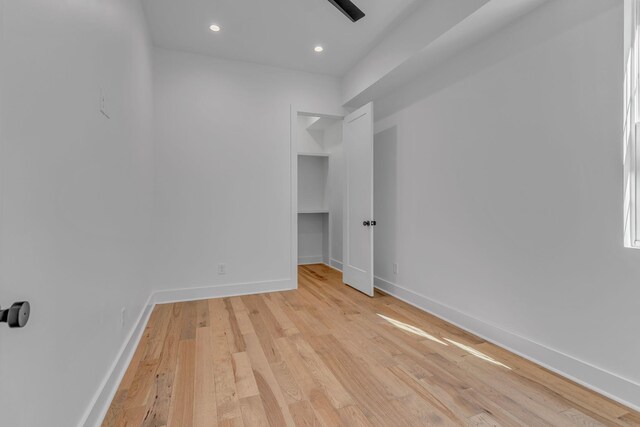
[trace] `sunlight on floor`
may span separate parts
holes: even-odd
[[[505,365],[500,362],[481,352],[473,348],[468,346],[449,339],[447,338],[443,338],[447,341],[457,347],[463,350],[476,357],[496,365],[501,366],[507,369],[511,370],[510,366]]]
[[[379,313],[377,315],[399,329],[412,333],[448,347],[448,344],[419,328],[386,316]],[[510,367],[475,349],[469,346],[457,342],[447,338],[444,338],[445,341],[459,348],[480,359],[501,367],[511,370]]]
[[[425,338],[443,345],[447,346],[448,344],[437,338],[418,328],[400,321],[393,319],[378,313],[377,315],[398,328]]]

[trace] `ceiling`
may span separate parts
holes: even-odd
[[[365,12],[366,16],[354,24],[327,0],[142,0],[153,40],[156,46],[293,69],[336,75],[342,75],[374,46],[388,30],[396,25],[419,4],[428,0],[353,0],[356,5]],[[214,23],[222,28],[217,34],[208,29]],[[320,54],[315,53],[313,47],[321,44],[325,50]]]

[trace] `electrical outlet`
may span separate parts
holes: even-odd
[[[226,275],[227,273],[227,268],[226,264],[219,264],[218,267],[218,275]]]
[[[393,273],[397,275],[398,273],[398,265],[397,263],[393,263]]]

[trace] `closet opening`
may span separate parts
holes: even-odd
[[[295,111],[292,107],[291,123],[292,217],[292,276],[297,286],[298,265],[323,264],[341,271],[344,283],[370,296],[374,296],[374,229],[377,223],[374,217],[373,194],[374,139],[373,134],[373,104],[367,103],[344,117]]]
[[[296,175],[296,219],[297,225],[296,242],[297,250],[296,265],[323,264],[341,270],[342,266],[343,169],[344,165],[342,157],[342,117],[319,114],[297,112],[293,129],[295,133],[293,150]]]

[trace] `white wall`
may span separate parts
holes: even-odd
[[[335,78],[166,50],[156,49],[155,54],[155,95],[157,143],[157,222],[159,255],[157,287],[166,289],[291,279],[292,245],[291,224],[291,198],[290,105],[302,111],[319,111],[329,114],[341,115],[339,84]],[[216,269],[219,263],[227,264],[227,275],[219,276]]]
[[[343,178],[345,165],[344,163],[342,133],[343,125],[343,121],[339,120],[324,131],[324,143],[326,151],[330,153],[330,158],[328,178],[328,200],[330,220],[330,264],[337,268],[342,269],[343,252],[342,248],[343,244],[343,208],[344,186]]]
[[[32,317],[25,329],[0,328],[0,383],[3,389],[0,401],[0,424],[10,426],[72,426],[78,424],[150,294],[150,220],[153,204],[152,98],[151,51],[142,11],[137,1],[120,0],[98,1],[2,0],[1,45],[0,173],[2,186],[0,192],[0,305],[7,306],[18,299],[32,302]],[[111,117],[110,121],[97,111],[100,88],[106,91]],[[125,307],[125,322],[121,325],[121,307]]]
[[[327,225],[328,216],[325,214],[304,214],[298,216],[298,264],[311,264],[322,263],[328,260],[328,248],[326,244],[328,239]]]
[[[296,142],[298,151],[305,153],[320,153],[325,152],[324,143],[324,132],[321,130],[308,130],[307,127],[316,121],[318,117],[298,115],[297,118],[297,128]]]
[[[346,104],[404,62],[423,49],[463,20],[486,4],[490,0],[424,0],[415,3],[407,17],[396,27],[389,31],[387,35],[346,73],[343,79],[343,102]]]
[[[553,0],[442,67],[376,104],[378,114],[376,146],[376,166],[392,165],[397,155],[395,176],[376,176],[376,196],[388,199],[376,202],[379,225],[376,229],[376,273],[389,283],[378,282],[413,302],[456,317],[466,327],[504,338],[511,347],[627,402],[640,406],[640,309],[640,252],[623,248],[622,161],[623,2],[615,0]],[[387,226],[397,229],[397,246],[381,244],[379,237]],[[381,212],[381,207],[397,198],[398,212]],[[398,277],[390,275],[392,261],[400,263]],[[395,224],[387,224],[383,218],[396,218]],[[381,194],[380,181],[389,183]]]
[[[376,221],[376,227],[374,227],[374,275],[396,284],[397,278],[393,266],[398,258],[397,250],[398,246],[398,200],[397,195],[399,191],[397,179],[398,170],[397,157],[397,126],[393,126],[374,135],[374,217]]]
[[[319,211],[328,209],[328,170],[329,162],[327,157],[315,156],[298,156],[298,211]],[[318,263],[328,259],[329,247],[325,244],[328,239],[328,219],[326,214],[303,214],[298,216],[298,263],[303,264]],[[312,152],[321,152],[325,147],[321,147]],[[325,132],[319,132],[320,137]]]
[[[328,199],[328,170],[329,162],[327,157],[317,156],[298,156],[298,211],[321,210],[327,209]]]

